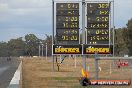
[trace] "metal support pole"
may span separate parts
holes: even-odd
[[[115,44],[114,46],[115,40],[115,32],[114,19],[114,0],[113,1],[113,58],[115,54],[114,52],[115,50],[115,46],[114,48]]]
[[[85,0],[82,0],[82,41],[84,45],[85,43],[85,3],[86,5]],[[83,67],[86,72],[86,56],[84,54],[82,60],[83,58]]]
[[[61,64],[62,56],[62,55],[60,55],[60,62]]]
[[[46,44],[46,61],[47,59],[47,42]]]
[[[52,0],[52,54],[53,66],[53,72],[54,70],[54,59],[53,50],[54,38],[54,0]]]
[[[43,56],[43,43],[42,45],[42,58]]]
[[[40,44],[39,46],[39,58],[40,56]]]

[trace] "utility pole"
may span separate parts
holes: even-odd
[[[46,61],[47,59],[47,42],[46,44]]]
[[[43,56],[43,47],[44,45],[42,43],[42,58]]]
[[[40,43],[39,45],[39,58],[40,56]]]

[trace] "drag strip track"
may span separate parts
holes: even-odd
[[[20,62],[19,63],[18,59],[14,58],[11,58],[11,61],[7,61],[7,59],[5,58],[0,58],[0,88],[7,88],[10,83],[11,80],[14,74],[17,69]]]

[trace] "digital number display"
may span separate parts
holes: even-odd
[[[92,22],[94,23],[88,23],[87,26],[88,31],[90,29],[96,30],[97,29],[102,29],[100,30],[105,29],[109,30],[109,23],[102,23],[104,22],[100,23],[94,22],[96,23]]]
[[[57,16],[57,22],[70,22],[68,21],[72,22],[76,22],[77,21],[78,22],[79,21],[79,17],[77,16]]]
[[[76,35],[69,35],[71,36],[65,35],[57,35],[57,40],[60,41],[76,41],[80,38]]]
[[[104,15],[109,15],[109,9],[103,9],[93,10],[89,9],[87,12],[87,13],[89,16],[93,15],[93,14],[97,16],[99,15],[106,16]]]
[[[57,3],[56,6],[57,10],[77,10],[75,9],[79,10],[79,3]]]
[[[101,29],[103,30],[99,29],[96,30],[90,29],[88,30],[87,31],[87,32],[89,36],[94,35],[108,35],[109,34],[109,30],[105,29]]]
[[[59,29],[55,32],[57,32],[57,34],[68,35],[72,35],[70,34],[75,35],[79,35],[79,30],[77,29],[68,29],[70,30],[64,29]]]
[[[78,41],[79,44],[79,3],[56,3],[56,33],[57,41]]]
[[[58,15],[56,16],[61,16],[61,15],[65,16],[69,15],[70,16],[79,16],[79,11],[77,10],[57,10],[56,14]]]
[[[109,19],[110,9],[110,3],[87,3],[87,44],[109,44],[109,23],[110,17]]]
[[[109,17],[107,16],[89,16],[87,20],[89,24],[89,22],[109,22]]]
[[[60,29],[79,29],[79,22],[73,22],[67,21],[69,22],[57,22],[57,26],[56,24],[57,27],[55,28]]]
[[[110,3],[87,3],[87,8],[90,8],[90,11],[92,10],[93,11],[93,10],[97,10],[97,9],[110,9]],[[89,10],[89,9],[88,9]]]
[[[109,36],[107,35],[91,35],[93,36],[88,36],[88,40],[95,41],[103,41],[107,40],[108,41],[109,40]]]

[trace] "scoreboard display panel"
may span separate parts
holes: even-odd
[[[110,28],[109,23],[110,17],[109,19],[110,9],[110,3],[87,3],[87,44],[94,44],[92,45],[97,44],[109,44],[109,26]]]
[[[69,42],[74,41],[78,41],[79,44],[79,3],[56,3],[56,33],[57,41],[61,42],[62,41],[68,41],[66,42],[71,41]]]

